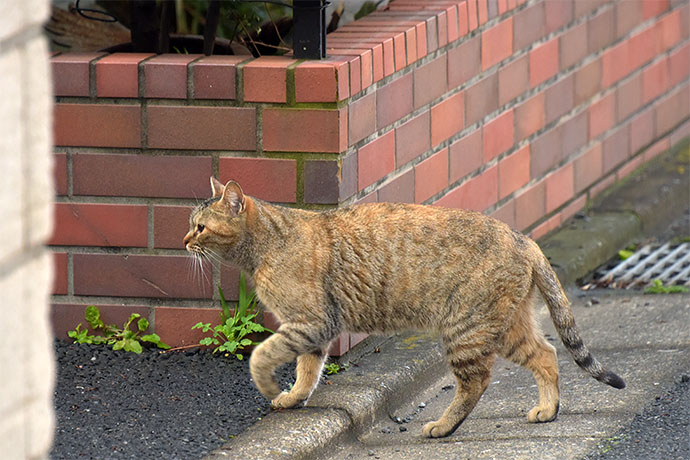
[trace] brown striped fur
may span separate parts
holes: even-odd
[[[619,389],[625,386],[619,376],[605,370],[589,353],[577,332],[569,303],[548,261],[533,241],[498,221],[475,212],[409,204],[368,204],[321,212],[278,207],[244,195],[237,182],[223,184],[212,178],[213,198],[193,211],[185,243],[188,250],[236,264],[253,277],[259,299],[282,323],[278,330],[251,353],[250,372],[260,392],[279,408],[293,407],[307,400],[316,385],[331,341],[343,331],[381,333],[405,329],[438,330],[457,383],[456,397],[440,419],[423,427],[426,437],[449,436],[469,414],[488,385],[494,357],[499,354],[531,370],[537,382],[540,403],[527,414],[529,422],[545,422],[555,419],[559,405],[556,350],[546,341],[534,322],[532,306],[535,290],[539,290],[546,301],[558,333],[578,365],[598,379]],[[297,359],[297,380],[291,391],[282,393],[273,376],[277,366]]]

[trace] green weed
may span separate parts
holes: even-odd
[[[75,330],[68,332],[68,336],[73,339],[76,343],[97,344],[104,344],[111,345],[113,350],[121,350],[133,352],[139,354],[142,352],[142,347],[141,342],[146,342],[151,343],[162,349],[169,349],[170,346],[162,342],[160,337],[156,333],[139,336],[139,334],[147,330],[149,326],[149,321],[136,313],[132,313],[121,330],[114,325],[110,325],[106,324],[102,321],[98,307],[94,306],[87,306],[85,312],[85,318],[91,328],[95,331],[101,331],[103,335],[94,335],[90,334],[88,328],[81,329],[82,323],[78,324]],[[134,320],[137,320],[136,324],[137,328],[136,332],[129,328]]]
[[[684,286],[679,286],[675,285],[671,286],[665,286],[661,280],[657,279],[652,281],[652,285],[644,289],[644,294],[662,294],[681,293],[685,293],[690,292],[688,288]]]
[[[218,289],[222,310],[220,317],[221,323],[213,327],[208,323],[197,323],[191,329],[200,329],[205,333],[211,333],[211,335],[202,339],[198,344],[206,346],[216,345],[214,352],[222,352],[233,355],[241,361],[244,357],[239,351],[250,345],[259,344],[246,336],[253,333],[274,332],[253,321],[257,315],[256,309],[258,302],[255,292],[248,292],[245,277],[240,274],[239,299],[233,315],[219,285]]]

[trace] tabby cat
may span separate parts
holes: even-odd
[[[188,251],[200,257],[206,256],[236,264],[253,277],[258,298],[281,322],[279,329],[251,353],[250,373],[260,392],[277,408],[290,408],[307,401],[318,382],[330,342],[342,332],[384,333],[404,329],[421,329],[438,331],[458,387],[455,397],[440,419],[426,424],[422,431],[426,437],[449,436],[467,417],[487,387],[494,358],[498,354],[533,371],[537,384],[540,402],[527,415],[528,422],[547,422],[555,419],[559,406],[558,371],[555,348],[546,341],[533,320],[532,304],[535,288],[543,295],[560,338],[578,365],[594,378],[616,388],[625,388],[622,378],[607,370],[591,355],[578,334],[569,303],[549,263],[535,242],[500,222],[476,212],[421,205],[380,203],[360,205],[320,212],[279,207],[245,195],[236,181],[224,184],[211,177],[213,197],[194,209],[190,219],[190,230],[183,240]],[[273,375],[277,366],[297,359],[297,378],[292,390],[282,393]]]

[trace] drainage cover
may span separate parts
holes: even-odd
[[[673,244],[667,243],[663,245],[652,245],[644,246],[629,257],[615,265],[602,267],[595,273],[593,281],[582,288],[586,290],[597,287],[622,288],[643,287],[658,279],[666,286],[679,285],[690,286],[690,243]]]

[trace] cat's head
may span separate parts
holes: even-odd
[[[246,207],[247,199],[238,183],[231,181],[224,185],[215,178],[211,177],[212,198],[205,201],[193,210],[190,217],[190,229],[184,238],[185,247],[188,251],[201,256],[220,256],[240,240],[246,216]]]

